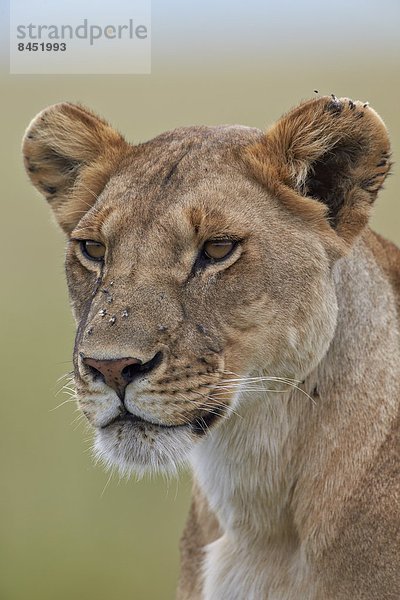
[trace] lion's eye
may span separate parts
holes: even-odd
[[[85,256],[91,260],[96,261],[100,261],[104,259],[105,253],[105,246],[99,242],[91,240],[82,240],[80,243],[82,252]]]
[[[203,249],[203,253],[206,258],[217,261],[226,258],[232,251],[236,245],[235,241],[227,239],[220,239],[216,240],[209,240],[204,244]]]

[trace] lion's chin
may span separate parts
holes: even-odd
[[[95,457],[108,469],[116,468],[122,476],[128,476],[132,474],[141,477],[146,474],[154,474],[161,473],[172,476],[177,475],[179,468],[188,464],[189,455],[196,441],[196,436],[189,426],[161,427],[149,423],[145,425],[139,422],[128,421],[124,422],[115,422],[103,428],[96,429],[95,439],[93,448]]]
[[[191,452],[198,441],[202,438],[208,436],[215,425],[221,422],[226,415],[227,407],[217,407],[213,412],[209,411],[197,414],[193,420],[185,424],[170,425],[153,422],[142,418],[129,412],[125,412],[114,417],[106,424],[96,427],[95,441],[93,447],[95,458],[103,464],[108,469],[116,468],[122,476],[152,474],[162,473],[166,475],[174,476],[178,474],[179,468],[188,465]]]

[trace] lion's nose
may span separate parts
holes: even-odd
[[[121,400],[123,400],[126,387],[135,379],[141,375],[150,371],[156,367],[162,361],[162,353],[158,352],[151,360],[144,363],[140,359],[128,357],[112,359],[101,360],[89,357],[84,357],[81,359],[91,374],[96,378],[100,377],[108,386],[116,391]]]

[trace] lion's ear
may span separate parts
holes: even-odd
[[[83,107],[67,103],[61,103],[47,108],[37,115],[30,124],[23,139],[23,151],[25,167],[33,184],[46,198],[54,212],[59,224],[65,232],[70,233],[83,215],[94,203],[123,156],[129,147],[120,134],[115,131],[104,121]]]
[[[324,218],[344,241],[350,243],[367,224],[371,206],[390,169],[390,145],[385,125],[377,113],[366,104],[332,96],[307,101],[288,113],[266,132],[261,142],[249,148],[247,154],[253,173],[292,209],[310,218]]]

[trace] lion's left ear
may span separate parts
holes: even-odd
[[[247,159],[253,174],[291,209],[310,219],[319,220],[323,218],[342,240],[349,243],[358,235],[368,222],[371,207],[390,169],[390,145],[385,125],[377,113],[368,104],[331,96],[307,101],[288,113],[266,132],[261,141],[247,149]]]

